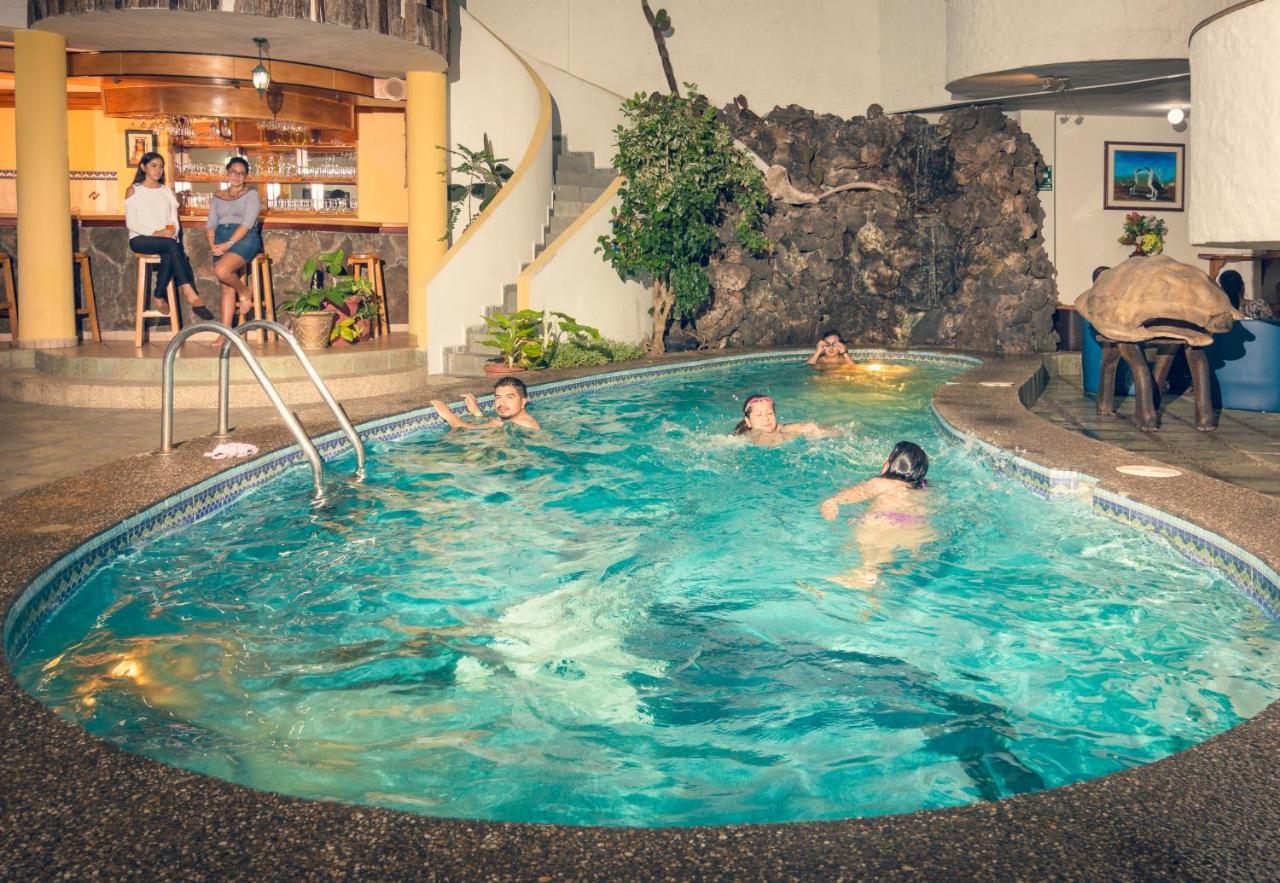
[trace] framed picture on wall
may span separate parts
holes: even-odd
[[[1183,211],[1185,203],[1185,145],[1173,143],[1117,142],[1104,142],[1104,210]]]
[[[126,150],[126,162],[131,167],[136,167],[145,153],[157,151],[157,137],[155,132],[148,130],[125,130]]]

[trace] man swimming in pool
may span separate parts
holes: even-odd
[[[497,428],[509,423],[525,429],[536,431],[540,429],[540,424],[526,409],[528,397],[525,384],[518,378],[507,376],[499,379],[494,386],[494,410],[497,416],[482,422],[470,422],[459,417],[441,400],[430,400],[437,412],[452,428],[468,430]],[[470,415],[481,418],[485,416],[479,406],[476,397],[468,392],[463,398],[465,406]]]
[[[812,356],[807,360],[807,364],[823,368],[831,367],[852,366],[856,364],[850,355],[841,335],[836,330],[829,330],[822,335]]]

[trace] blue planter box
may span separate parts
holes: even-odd
[[[1214,402],[1221,407],[1239,410],[1280,412],[1280,323],[1272,320],[1239,320],[1229,332],[1215,336],[1215,342],[1205,350],[1214,378]]]

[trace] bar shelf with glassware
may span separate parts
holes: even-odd
[[[358,207],[357,190],[356,149],[354,143],[315,143],[318,138],[298,145],[203,138],[188,142],[173,142],[173,183],[184,213],[197,215],[207,212],[214,192],[228,187],[225,166],[232,157],[241,157],[249,163],[250,173],[245,182],[259,191],[265,214],[279,213],[292,215],[355,216]]]

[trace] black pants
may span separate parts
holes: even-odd
[[[160,264],[155,276],[154,298],[165,299],[168,285],[172,279],[179,287],[188,284],[194,285],[194,274],[180,239],[152,236],[134,236],[129,241],[130,247],[135,253],[160,256]]]

